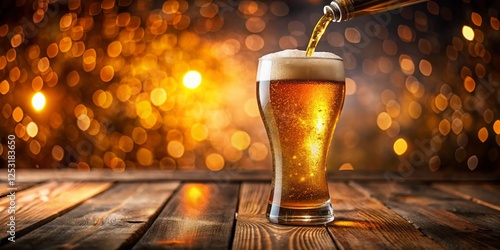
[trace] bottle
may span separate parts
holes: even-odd
[[[323,10],[324,14],[331,16],[331,22],[337,22],[346,21],[354,18],[363,16],[376,14],[382,12],[391,10],[426,1],[428,0],[333,0],[330,4],[325,6]]]
[[[306,56],[312,56],[320,39],[328,26],[330,22],[337,22],[346,21],[357,17],[375,14],[386,11],[426,1],[428,0],[333,0],[330,4],[325,6],[323,10],[324,14],[317,23],[310,38],[306,51]]]

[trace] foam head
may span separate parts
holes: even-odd
[[[276,80],[321,80],[343,82],[345,79],[344,67],[342,59],[338,56],[332,53],[324,52],[316,52],[310,57],[306,57],[305,51],[297,50],[285,50],[279,52],[268,54],[260,58],[257,76],[257,81]]]

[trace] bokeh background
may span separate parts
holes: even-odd
[[[255,98],[255,77],[258,58],[267,53],[285,49],[305,49],[309,36],[327,1],[312,0],[276,1],[201,0],[189,1],[118,0],[92,1],[68,0],[7,1],[0,3],[0,154],[4,164],[7,157],[7,138],[10,133],[16,136],[16,163],[18,168],[72,168],[80,170],[105,169],[121,172],[130,169],[202,169],[214,171],[237,169],[271,169],[270,150]],[[500,173],[500,26],[498,1],[450,1],[429,1],[399,10],[330,25],[316,50],[334,52],[345,59],[347,94],[344,108],[334,138],[328,167],[330,171],[369,170],[398,171],[403,177],[418,171],[431,174],[438,172],[471,172]]]

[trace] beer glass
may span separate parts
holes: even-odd
[[[271,146],[273,169],[272,187],[266,214],[268,220],[274,223],[296,225],[310,225],[327,223],[334,220],[334,214],[329,195],[326,170],[328,152],[336,125],[344,103],[345,89],[344,68],[342,59],[334,54],[322,52],[318,52],[311,57],[306,57],[304,51],[293,50],[269,54],[259,59],[257,75],[257,96],[259,108]]]

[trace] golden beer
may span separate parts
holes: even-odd
[[[343,106],[345,91],[343,61],[332,54],[321,54],[323,57],[306,57],[304,51],[283,51],[260,58],[257,79],[258,104],[270,142],[273,161],[273,171],[272,190],[270,195],[267,216],[271,222],[283,224],[321,224],[333,221],[333,209],[330,202],[326,171],[326,161],[334,130]]]

